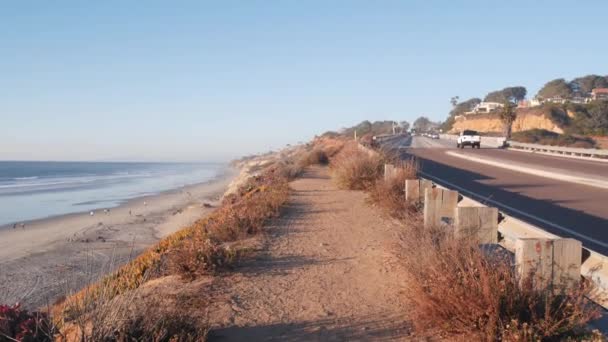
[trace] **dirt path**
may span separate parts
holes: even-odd
[[[397,340],[408,339],[408,328],[405,323],[405,307],[398,298],[402,284],[395,260],[389,251],[396,238],[399,229],[397,225],[381,218],[380,214],[365,203],[365,193],[337,190],[329,178],[326,168],[310,168],[304,176],[290,184],[293,190],[285,212],[271,226],[264,253],[241,267],[233,274],[222,279],[212,290],[218,297],[210,311],[210,323],[215,327],[211,339],[219,341],[264,340],[297,341],[324,340]]]

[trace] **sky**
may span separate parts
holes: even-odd
[[[608,25],[604,17],[608,10],[608,1],[303,1],[299,0],[263,1],[2,1],[0,11],[0,160],[116,160],[157,161],[221,161],[312,139],[313,135],[353,125],[363,120],[413,120],[422,115],[437,121],[444,120],[451,107],[450,97],[483,97],[487,92],[521,84],[533,96],[545,82],[559,77],[568,79],[592,73],[608,75]]]

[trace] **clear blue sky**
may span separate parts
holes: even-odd
[[[413,120],[423,114],[434,120],[443,120],[450,108],[449,98],[458,94],[462,100],[511,85],[524,85],[532,95],[549,79],[560,77],[570,78],[591,73],[608,74],[608,30],[606,1],[221,1],[7,1],[0,4],[0,159],[121,160],[224,160],[246,153],[259,152],[308,139],[323,131],[349,126],[365,119]]]

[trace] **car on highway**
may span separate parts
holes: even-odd
[[[460,133],[460,134],[457,139],[457,148],[461,148],[462,149],[466,146],[470,146],[473,148],[477,147],[479,150],[481,141],[479,133],[477,131],[469,130],[465,130]]]
[[[435,133],[431,133],[430,135],[429,133],[429,138],[434,139],[439,139],[439,134]]]

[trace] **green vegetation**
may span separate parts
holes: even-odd
[[[573,96],[573,92],[568,82],[567,83],[565,79],[561,78],[557,79],[547,82],[538,92],[537,96],[542,99],[546,99],[554,97],[560,97],[565,99],[569,98]]]
[[[433,122],[425,116],[421,116],[414,121],[413,126],[414,129],[419,132],[427,132],[438,128],[441,124]]]
[[[571,104],[566,106],[566,109],[573,113],[573,118],[569,119],[569,126],[567,126],[567,132],[572,134],[593,135],[603,136],[608,135],[608,101],[594,101],[594,102],[584,105]]]
[[[568,134],[560,134],[542,129],[534,129],[525,131],[513,133],[511,139],[518,142],[557,146],[562,146],[584,148],[594,148],[595,146],[593,139],[585,137],[579,137]]]
[[[555,97],[560,97],[564,99],[568,99],[574,96],[580,96],[585,97],[589,95],[594,88],[604,88],[608,87],[608,76],[592,75],[588,75],[576,78],[569,82],[562,78],[556,79],[548,82],[538,91],[537,98],[544,99]]]
[[[495,91],[488,93],[484,99],[484,102],[495,102],[502,103],[509,102],[516,103],[524,99],[525,99],[527,92],[526,88],[522,86],[517,86],[513,87],[507,87],[501,90]]]
[[[598,88],[604,88],[608,87],[608,76],[590,75],[585,76],[573,79],[570,83],[570,87],[575,94],[586,94],[590,93],[593,89]]]
[[[393,132],[394,121],[379,121],[371,122],[366,120],[352,127],[343,129],[340,133],[345,136],[350,137],[354,136],[354,133],[356,130],[358,138],[368,134],[374,135],[385,134],[389,134]]]

